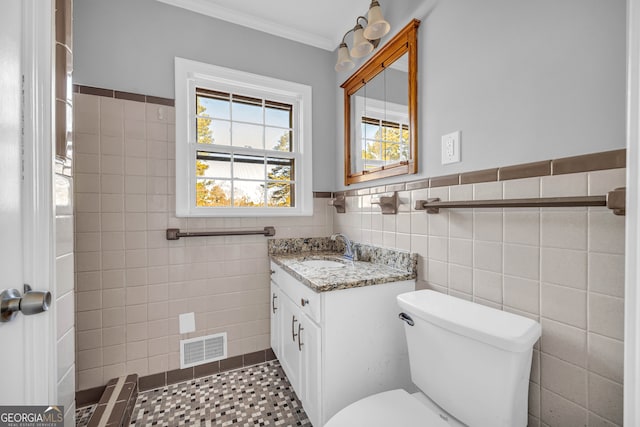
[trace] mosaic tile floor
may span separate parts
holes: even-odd
[[[96,404],[76,409],[76,427],[83,427],[87,426],[91,417],[97,406]]]
[[[250,367],[244,368],[140,393],[132,415],[131,426],[193,426],[312,426],[278,361],[275,360]]]
[[[138,397],[132,416],[132,425],[141,426],[153,425],[172,426],[186,425],[225,426],[311,426],[302,407],[278,361],[271,361],[265,363],[196,380],[142,393]]]

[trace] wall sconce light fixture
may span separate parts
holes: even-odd
[[[378,0],[372,0],[369,9],[367,18],[359,15],[356,19],[356,25],[351,29],[345,33],[339,46],[337,62],[334,69],[338,72],[343,72],[353,69],[355,64],[351,58],[360,58],[372,52],[380,43],[380,39],[390,31],[390,24],[384,19]],[[345,41],[346,36],[353,31],[353,45],[350,51]],[[361,18],[367,25],[363,28],[360,22]]]

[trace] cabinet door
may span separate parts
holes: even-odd
[[[299,333],[298,337],[299,341],[298,348],[301,354],[301,390],[302,396],[299,396],[302,402],[304,408],[310,420],[313,425],[323,425],[325,421],[320,419],[321,409],[321,329],[306,316],[303,316],[299,328]]]
[[[281,350],[281,332],[282,328],[280,304],[280,295],[281,295],[279,287],[272,281],[271,286],[270,330],[271,336],[271,347],[275,353],[276,357],[280,358]]]
[[[298,330],[301,314],[299,309],[287,295],[281,292],[280,298],[281,331],[281,356],[279,359],[284,370],[290,382],[296,393],[300,394],[301,353],[298,347]]]

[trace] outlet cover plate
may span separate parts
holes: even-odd
[[[441,141],[442,141],[441,154],[441,162],[443,165],[453,163],[460,162],[460,151],[461,131],[457,131],[442,136]]]

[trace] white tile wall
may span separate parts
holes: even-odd
[[[407,248],[419,254],[418,271],[418,287],[432,289],[533,318],[541,322],[543,335],[535,350],[531,376],[529,409],[531,426],[622,425],[624,275],[624,217],[617,217],[605,208],[509,209],[442,210],[437,216],[410,210],[416,200],[437,197],[443,200],[455,200],[600,195],[625,184],[624,169],[611,170],[499,182],[416,190],[402,195],[405,213],[396,215],[396,238],[384,235],[384,242],[391,246]],[[347,206],[362,206],[360,210],[334,215],[334,230],[369,243],[379,244],[376,235],[383,225],[394,221],[380,214],[378,207],[366,204],[367,196],[347,197]],[[409,218],[409,224],[398,227],[400,219]]]
[[[73,220],[73,207],[70,203],[73,199],[73,179],[62,175],[55,175],[56,197],[56,255],[55,304],[57,339],[57,360],[56,375],[58,394],[58,402],[66,408],[65,420],[67,424],[75,422],[75,386],[76,382],[75,343],[74,287]]]
[[[174,217],[174,108],[75,93],[75,227],[77,311],[77,390],[94,387],[124,373],[148,374],[178,368],[178,314],[194,310],[198,332],[185,337],[228,331],[230,356],[268,347],[268,267],[265,238],[255,236],[164,240],[166,227],[194,230],[275,226],[278,237],[323,236],[342,231],[356,241],[418,252],[418,287],[433,289],[540,320],[544,334],[534,352],[529,397],[530,425],[564,426],[575,425],[621,425],[622,399],[624,220],[601,208],[481,210],[443,210],[437,216],[411,210],[415,200],[433,197],[449,200],[568,196],[601,194],[624,184],[624,169],[400,192],[401,204],[398,215],[382,216],[369,195],[347,197],[347,214],[336,214],[323,198],[315,201],[314,217],[265,219],[257,218],[182,219]],[[68,233],[59,235],[60,272],[69,270],[68,253],[72,251]],[[74,322],[61,318],[59,334],[72,329]],[[71,230],[70,218],[59,218],[59,231]],[[61,345],[68,346],[69,335],[61,334]],[[74,304],[62,297],[59,304]]]
[[[228,333],[229,357],[269,348],[268,311],[269,270],[266,239],[261,236],[240,236],[184,239],[169,242],[165,238],[165,228],[174,227],[189,231],[232,228],[251,229],[274,225],[277,237],[326,236],[331,233],[333,217],[327,199],[316,199],[313,217],[277,218],[223,218],[189,219],[175,217],[175,185],[174,170],[175,136],[173,107],[74,93],[76,170],[79,183],[75,189],[78,382],[76,388],[81,390],[105,384],[109,379],[128,373],[143,375],[179,368],[179,339],[224,332]],[[195,311],[197,332],[181,336],[178,331],[178,314]],[[395,237],[397,225],[394,219],[386,225],[388,235]]]

